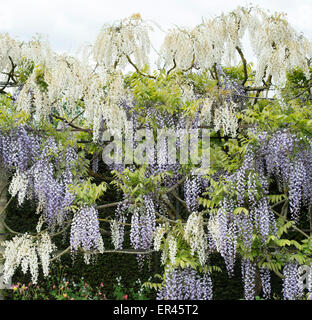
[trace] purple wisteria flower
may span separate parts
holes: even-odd
[[[203,274],[198,273],[197,271],[191,268],[179,269],[181,268],[176,268],[172,270],[167,270],[165,273],[165,280],[161,288],[157,294],[157,300],[212,300],[212,283],[209,271],[208,271]]]
[[[100,248],[101,241],[101,237],[99,225],[98,214],[97,210],[92,206],[83,206],[80,210],[76,212],[73,218],[71,227],[70,236],[70,244],[71,252],[75,252],[80,248],[86,251],[92,251]]]

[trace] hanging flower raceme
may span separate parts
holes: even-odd
[[[0,132],[0,155],[3,165],[9,169],[18,169],[22,172],[24,172],[33,164],[35,160],[38,156],[40,152],[40,139],[33,134],[26,131],[31,128],[29,128],[25,125],[20,125],[17,127],[13,128],[8,132]]]
[[[123,247],[124,237],[124,233],[125,225],[127,217],[127,210],[129,206],[129,201],[130,200],[126,199],[120,202],[119,202],[116,208],[115,213],[115,218],[111,224],[110,225],[112,238],[112,242],[114,246],[115,250],[124,248]]]
[[[278,84],[285,84],[287,70],[297,67],[301,68],[308,79],[310,74],[308,59],[311,55],[312,49],[311,42],[292,28],[283,15],[272,15],[268,12],[256,7],[239,7],[234,10],[213,19],[206,19],[200,24],[191,30],[184,28],[178,28],[171,30],[165,38],[163,45],[160,52],[160,62],[163,61],[166,68],[170,69],[174,64],[177,68],[186,70],[191,67],[196,67],[204,70],[212,68],[216,65],[236,63],[240,55],[239,49],[241,49],[243,38],[247,31],[249,34],[250,44],[257,60],[257,66],[255,80],[256,85],[260,85],[265,75],[271,75],[273,80]]]
[[[52,225],[59,223],[57,222],[64,219],[62,216],[63,212],[59,212],[62,207],[64,194],[64,184],[56,179],[54,177],[55,173],[53,165],[49,162],[44,160],[39,160],[32,168],[31,172],[33,177],[33,186],[36,200],[38,201],[38,210],[42,209],[48,223]]]
[[[14,175],[9,186],[8,192],[13,196],[11,197],[18,195],[18,203],[20,207],[23,203],[26,197],[28,184],[28,178],[26,174],[21,172],[17,170]]]
[[[138,207],[134,208],[134,211],[131,220],[130,240],[132,245],[134,249],[148,249],[152,248],[155,230],[156,228],[156,224],[155,220],[156,218],[154,205],[151,197],[148,195],[144,197],[144,201],[145,207]]]
[[[46,219],[50,226],[54,226],[61,223],[67,218],[68,208],[72,203],[75,197],[69,192],[67,185],[73,183],[73,175],[72,170],[77,159],[77,154],[74,148],[68,146],[63,157],[62,146],[56,144],[55,140],[51,137],[45,140],[34,134],[33,129],[24,125],[20,125],[7,132],[0,132],[0,155],[1,161],[6,168],[12,171],[15,170],[14,174],[9,187],[9,191],[12,196],[17,196],[19,205],[22,205],[26,199],[31,199],[37,201],[37,212],[42,210]],[[56,173],[60,166],[65,167],[61,172],[61,176],[57,177]]]
[[[259,269],[261,281],[262,287],[263,295],[265,299],[270,299],[271,295],[271,279],[270,270],[267,268],[261,268]]]
[[[13,275],[16,270],[20,265],[24,274],[29,270],[30,271],[33,283],[37,283],[39,272],[39,261],[41,261],[44,277],[48,276],[51,254],[57,248],[51,241],[50,237],[47,232],[43,232],[38,238],[31,236],[27,233],[21,236],[16,236],[11,240],[3,243],[5,249],[3,255],[5,260],[3,272],[4,274],[4,281],[7,283]]]
[[[72,253],[76,252],[79,248],[87,252],[98,251],[103,253],[104,247],[103,240],[101,235],[99,226],[98,213],[96,209],[92,206],[84,206],[77,211],[74,215],[72,222],[70,234],[70,247]]]
[[[66,220],[69,208],[74,199],[73,194],[69,192],[68,185],[73,183],[73,178],[72,169],[77,156],[75,151],[72,147],[67,148],[64,159],[58,158],[62,155],[58,153],[58,147],[53,139],[48,139],[45,143],[45,145],[40,157],[30,170],[30,174],[31,174],[35,200],[38,200],[38,209],[43,211],[47,221],[51,225],[61,224]],[[65,164],[65,168],[60,178],[56,176],[56,166],[63,161]],[[53,158],[54,162],[51,161],[50,156],[51,150],[59,157]]]
[[[218,244],[219,251],[225,262],[227,270],[229,276],[232,276],[234,272],[234,266],[236,258],[236,252],[238,232],[237,226],[235,220],[233,213],[234,210],[233,203],[230,199],[224,199],[222,206],[217,213],[217,225],[218,227],[216,243]]]
[[[150,49],[150,41],[148,33],[151,28],[148,24],[144,22],[139,14],[135,14],[130,17],[123,20],[120,23],[113,26],[104,26],[96,39],[93,49],[94,58],[97,63],[108,69],[112,69],[118,65],[123,68],[129,63],[128,58],[134,56],[134,63],[140,68],[147,64],[148,64],[148,56]]]
[[[161,244],[164,236],[168,227],[165,223],[158,225],[155,230],[154,241],[154,249],[155,251],[159,251],[161,248]]]
[[[284,278],[283,281],[283,296],[285,300],[295,300],[299,298],[302,294],[302,292],[299,283],[299,276],[298,267],[299,267],[297,262],[290,262],[285,265],[283,271]]]
[[[236,116],[237,111],[239,110],[238,105],[234,102],[230,100],[220,107],[215,110],[214,119],[213,118],[214,126],[214,130],[219,132],[221,128],[222,130],[224,135],[228,135],[234,137],[237,135],[238,124],[238,120]]]
[[[184,195],[186,204],[189,211],[192,212],[197,211],[199,205],[198,204],[198,198],[201,192],[201,185],[199,177],[187,177],[184,184]]]
[[[205,265],[207,258],[208,244],[208,240],[207,235],[204,230],[204,225],[203,216],[197,212],[193,212],[188,218],[184,228],[184,239],[189,243],[191,250],[191,255],[197,253],[200,264],[203,266]]]
[[[250,260],[248,259],[242,259],[242,263],[241,267],[242,271],[242,276],[244,284],[244,291],[245,299],[248,300],[254,300],[255,298],[255,280],[256,264]]]
[[[149,194],[144,196],[144,206],[136,207],[134,208],[133,213],[131,219],[130,242],[134,249],[144,250],[148,250],[152,248],[155,234],[156,226],[156,218],[155,209],[153,201],[151,194]],[[145,254],[138,254],[137,258],[140,268],[142,268],[144,264]],[[152,256],[148,255],[148,259]]]
[[[298,221],[300,217],[300,210],[303,204],[307,206],[312,202],[311,192],[312,182],[311,166],[309,161],[312,157],[311,143],[307,143],[297,137],[293,134],[286,130],[279,130],[271,136],[265,133],[258,133],[261,143],[259,149],[254,151],[254,159],[256,159],[260,169],[262,165],[261,179],[264,180],[263,176],[267,171],[266,179],[272,176],[275,177],[278,185],[279,191],[283,193],[288,192],[289,202],[289,209],[291,217],[294,221]]]
[[[205,272],[202,274],[191,268],[180,269],[182,268],[176,268],[171,270],[166,270],[165,275],[165,280],[161,288],[157,294],[157,299],[160,300],[212,300],[212,283],[209,271]]]

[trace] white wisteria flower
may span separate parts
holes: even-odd
[[[177,247],[177,241],[175,237],[171,234],[169,234],[167,242],[168,240],[169,254],[169,258],[172,265],[175,265],[176,261]]]
[[[57,248],[51,241],[49,234],[44,232],[37,238],[26,233],[20,236],[16,235],[12,240],[3,242],[4,249],[3,256],[5,260],[3,271],[3,278],[5,283],[9,282],[15,271],[20,265],[23,273],[30,271],[33,283],[36,284],[38,279],[39,271],[39,259],[40,259],[44,275],[44,276],[48,276],[51,253]]]
[[[156,227],[154,239],[154,249],[155,251],[159,251],[161,247],[161,243],[164,236],[166,232],[166,226],[165,224],[161,224]]]
[[[213,121],[214,121],[214,129],[218,132],[221,128],[223,131],[224,135],[230,135],[234,137],[235,137],[237,132],[238,126],[238,120],[236,116],[236,113],[238,109],[238,106],[232,101],[231,101],[224,104],[218,108],[216,108]]]
[[[207,259],[208,241],[208,237],[204,230],[204,223],[202,214],[196,212],[192,212],[189,217],[184,227],[184,239],[189,243],[192,256],[196,252],[198,255],[199,261],[201,265],[205,264]]]
[[[28,184],[28,180],[27,175],[19,170],[16,170],[16,171],[13,177],[9,186],[8,190],[12,197],[15,197],[18,193],[18,204],[21,206],[23,204],[27,191]]]

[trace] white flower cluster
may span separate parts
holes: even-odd
[[[25,173],[21,172],[20,170],[16,170],[16,171],[11,181],[10,185],[8,189],[9,193],[14,197],[18,194],[18,204],[21,205],[22,205],[26,196],[28,183],[28,179]]]
[[[168,257],[168,250],[162,250],[161,255],[161,264],[164,265],[166,264],[166,261]]]
[[[208,229],[216,246],[217,251],[219,251],[220,243],[219,229],[219,225],[218,220],[216,215],[211,215],[208,222]]]
[[[189,243],[191,250],[191,254],[194,255],[195,251],[198,255],[199,261],[201,265],[205,264],[207,259],[208,241],[208,237],[204,230],[204,225],[203,216],[197,212],[193,212],[189,216],[184,228],[184,239]]]
[[[37,120],[48,117],[52,110],[57,110],[60,115],[66,117],[65,111],[76,115],[78,104],[82,106],[87,124],[93,124],[94,140],[98,140],[101,127],[104,123],[112,133],[120,130],[126,119],[125,113],[120,106],[121,100],[128,95],[124,88],[124,82],[120,71],[127,65],[135,63],[136,67],[141,68],[147,63],[151,45],[148,34],[151,27],[136,14],[112,26],[104,26],[93,45],[86,46],[81,56],[76,58],[52,52],[45,40],[40,38],[25,42],[13,40],[6,34],[0,34],[0,81],[7,81],[7,75],[14,65],[21,70],[32,71],[23,86],[16,90],[17,108],[28,114],[33,112]],[[251,46],[257,58],[256,84],[261,84],[264,77],[272,76],[273,83],[279,87],[285,80],[287,69],[294,67],[302,68],[307,76],[309,75],[308,60],[312,52],[311,42],[298,33],[288,24],[283,15],[272,15],[262,9],[239,7],[235,10],[214,19],[206,20],[193,29],[179,28],[169,31],[160,52],[160,60],[166,69],[175,67],[185,70],[194,65],[203,70],[224,64],[228,65],[238,57],[237,47],[241,48],[244,35],[248,32]],[[236,122],[232,116],[233,105],[229,104],[220,110],[217,119],[217,126],[221,127],[227,132],[233,132]],[[193,99],[192,88],[186,85],[183,89],[182,101]]]
[[[45,222],[45,220],[44,215],[40,215],[40,216],[37,223],[36,230],[38,233],[40,232],[42,227]],[[37,213],[38,215],[38,212]]]
[[[175,265],[176,261],[177,247],[177,240],[175,236],[173,234],[169,233],[169,234],[165,240],[164,247],[162,248],[161,257],[161,262],[164,266],[165,265],[168,258],[169,258],[171,265]],[[154,250],[158,252],[161,248],[161,244],[165,234],[167,233],[169,227],[168,224],[164,223],[159,225],[158,225],[155,231],[154,236]]]
[[[222,105],[221,107],[217,108],[216,108],[213,121],[214,123],[214,130],[218,132],[221,128],[223,131],[224,135],[230,135],[235,138],[238,126],[238,119],[237,121],[236,113],[238,108],[236,104],[232,101],[231,102],[227,102]]]
[[[123,78],[121,72],[114,70],[116,71],[106,74],[104,81],[95,75],[91,78],[85,91],[84,98],[84,116],[89,124],[93,125],[93,138],[96,142],[100,137],[100,132],[103,120],[111,133],[114,134],[121,131],[124,126],[127,119],[124,111],[121,107],[121,103],[128,94],[124,87]],[[103,89],[104,85],[107,89]]]
[[[77,98],[81,98],[83,93],[84,88],[87,84],[87,77],[93,69],[84,65],[72,57],[59,55],[51,51],[47,41],[45,39],[39,38],[26,42],[18,41],[10,38],[8,34],[0,34],[0,68],[1,72],[0,81],[7,81],[7,73],[11,71],[13,65],[27,72],[32,71],[22,88],[18,88],[17,103],[18,110],[22,110],[27,113],[31,112],[33,107],[35,107],[35,117],[39,120],[46,117],[51,111],[53,107],[57,107],[62,114],[61,106],[65,104],[69,109],[75,107]],[[42,85],[44,81],[48,86],[47,93],[40,85],[40,81]]]
[[[264,74],[271,74],[275,83],[283,85],[286,80],[286,70],[296,67],[300,67],[305,73],[308,78],[309,76],[309,71],[307,58],[311,57],[312,51],[311,42],[302,35],[296,32],[296,30],[291,27],[285,18],[285,14],[275,14],[274,16],[260,9],[255,9],[255,14],[251,15],[248,21],[249,36],[254,53],[257,57],[256,84],[261,84]]]
[[[148,64],[148,57],[150,50],[150,40],[148,34],[149,29],[151,29],[142,19],[139,14],[135,14],[128,18],[123,20],[116,25],[110,26],[104,26],[97,38],[93,49],[94,59],[100,65],[104,65],[105,68],[110,69],[115,68],[117,64],[122,68],[128,64],[128,57],[134,55],[134,63],[140,68],[147,64]]]
[[[161,247],[161,242],[165,233],[166,233],[166,224],[161,224],[156,227],[154,238],[154,249],[155,251],[159,251]]]
[[[43,113],[42,110],[42,104],[40,101],[39,95],[38,94],[38,90],[37,86],[35,82],[36,76],[37,75],[33,72],[28,78],[26,82],[24,83],[22,88],[18,94],[17,99],[17,110],[21,110],[25,112],[26,114],[30,114],[32,106],[32,99],[33,101],[33,98],[35,103],[39,103],[38,108],[36,104],[36,114],[38,109],[38,114]]]
[[[159,67],[163,63],[165,68],[172,68],[175,66],[179,69],[183,70],[188,68],[192,65],[194,50],[194,42],[192,38],[191,30],[183,29],[173,29],[168,32],[165,38],[164,42],[161,48],[160,55],[158,62]]]
[[[44,39],[34,39],[28,42],[22,42],[11,39],[7,34],[0,34],[0,81],[5,81],[13,63],[20,68],[30,68],[32,63],[36,66],[26,81],[18,94],[17,106],[28,114],[34,107],[37,120],[48,116],[53,108],[57,109],[62,116],[64,112],[63,107],[70,111],[75,110],[78,101],[83,101],[86,121],[93,124],[95,137],[98,137],[100,124],[103,117],[109,129],[119,128],[125,117],[118,105],[121,97],[125,96],[122,78],[116,69],[117,65],[122,68],[130,63],[129,58],[140,68],[147,63],[150,50],[150,42],[148,33],[151,28],[136,14],[112,26],[105,26],[99,34],[95,44],[85,48],[81,59],[53,53]],[[210,20],[205,20],[192,30],[184,28],[170,30],[161,49],[161,60],[166,68],[172,68],[175,64],[178,69],[186,69],[194,64],[204,70],[212,67],[216,64],[229,64],[238,57],[237,47],[242,48],[242,39],[248,31],[251,46],[257,58],[256,84],[261,84],[264,75],[271,75],[275,84],[284,83],[287,68],[300,67],[309,75],[307,57],[311,57],[312,49],[311,42],[298,33],[288,24],[283,15],[272,15],[265,11],[258,8],[249,8],[239,7],[233,11]],[[41,80],[47,84],[47,88],[43,89],[39,84]],[[191,93],[187,89],[185,92],[187,99]],[[227,108],[226,113],[231,113]]]
[[[35,118],[39,121],[46,118],[52,111],[52,109],[56,109],[63,117],[64,113],[64,106],[66,106],[67,112],[71,112],[75,114],[77,106],[77,102],[82,99],[88,90],[89,85],[93,76],[91,67],[75,58],[69,56],[53,54],[54,55],[44,55],[36,60],[32,60],[35,65],[32,72],[17,95],[17,104],[18,110],[22,110],[26,113],[35,112]],[[13,62],[22,68],[23,65],[18,64],[18,59]]]
[[[196,99],[193,88],[191,85],[192,84],[185,83],[180,86],[181,92],[182,90],[181,97],[181,101],[184,105],[186,102],[193,101]]]
[[[64,107],[66,107],[66,112],[75,115],[77,112],[77,104],[83,103],[84,112],[84,116],[88,124],[93,125],[94,129],[95,139],[99,134],[100,121],[104,120],[111,131],[119,130],[122,125],[125,118],[125,114],[119,106],[121,99],[126,96],[122,77],[121,73],[116,70],[105,70],[101,67],[97,67],[100,72],[95,72],[95,68],[92,68],[92,62],[88,57],[92,52],[80,59],[65,55],[52,54],[46,42],[20,42],[13,40],[7,35],[0,34],[0,45],[2,45],[0,51],[0,69],[5,75],[12,70],[12,64],[28,71],[32,71],[23,85],[16,90],[17,106],[17,110],[22,110],[27,114],[34,113],[34,118],[38,121],[45,119],[56,109],[61,116],[66,117]],[[137,47],[135,55],[138,59],[140,50]],[[8,79],[1,74],[0,82]],[[138,31],[134,36],[136,40],[140,32]],[[144,34],[140,41],[144,42]],[[135,42],[129,40],[130,44]],[[132,22],[131,26],[135,29]],[[34,68],[30,67],[33,63]],[[40,44],[40,50],[37,48]]]
[[[176,238],[172,235],[170,234],[168,237],[169,256],[170,261],[172,265],[175,265],[176,260],[177,246],[177,242]]]
[[[56,249],[56,246],[51,242],[51,238],[47,232],[43,232],[41,235],[40,239],[36,244],[36,248],[41,261],[44,276],[47,277],[49,272],[50,258],[51,253]]]
[[[2,72],[9,72],[12,67],[12,63],[17,64],[22,67],[30,66],[31,61],[36,61],[37,64],[44,64],[52,58],[52,52],[47,41],[41,37],[31,39],[31,41],[25,42],[13,39],[6,33],[0,33],[0,68]],[[0,81],[6,80],[7,76],[6,74],[0,73]]]
[[[20,265],[24,274],[29,270],[31,274],[33,283],[37,283],[39,271],[39,258],[41,262],[44,276],[47,276],[49,271],[50,257],[52,252],[56,249],[55,245],[51,243],[51,239],[47,232],[42,233],[38,239],[28,234],[27,233],[21,236],[15,236],[12,240],[3,242],[5,249],[3,255],[5,260],[3,270],[3,278],[5,283],[9,282],[15,271]]]
[[[211,113],[214,100],[210,98],[206,98],[203,102],[203,105],[201,111],[199,120],[202,125],[207,125],[208,127],[211,123]]]
[[[44,108],[51,108],[53,107],[58,109],[62,116],[64,112],[61,108],[66,105],[68,112],[75,114],[77,108],[77,101],[83,99],[89,86],[89,83],[94,76],[92,73],[92,68],[84,62],[72,57],[64,55],[56,55],[53,61],[49,66],[49,68],[45,68],[44,73],[44,80],[48,86],[47,94],[45,95],[41,94],[41,102],[49,105]],[[43,110],[44,114],[46,114],[48,110]],[[40,95],[40,91],[38,95]]]
[[[185,69],[190,67],[193,61],[200,68],[204,70],[208,68],[212,68],[215,64],[224,64],[229,65],[233,61],[235,64],[238,56],[237,47],[242,48],[242,39],[248,30],[251,47],[257,59],[256,82],[257,85],[261,84],[264,75],[271,75],[276,84],[281,84],[285,82],[287,69],[295,67],[301,67],[309,76],[309,70],[307,58],[311,57],[312,49],[311,42],[298,33],[288,24],[283,15],[276,15],[272,16],[269,12],[253,7],[247,8],[239,7],[226,15],[224,14],[211,20],[206,20],[192,30],[178,28],[169,32],[164,41],[161,51],[161,59],[164,63],[164,68],[172,68],[174,64],[180,69]]]

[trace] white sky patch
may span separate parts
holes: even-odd
[[[238,5],[245,6],[250,3],[255,4],[272,12],[278,11],[287,13],[288,19],[295,29],[304,33],[308,39],[312,40],[312,0],[260,0],[256,1],[228,0],[211,1],[207,0],[108,0],[56,0],[52,1],[44,0],[1,0],[0,22],[0,32],[8,32],[12,37],[16,37],[21,40],[28,40],[37,33],[47,35],[52,48],[59,53],[66,52],[74,55],[81,45],[87,42],[93,42],[102,26],[124,18],[136,13],[140,13],[144,20],[150,20],[155,22],[165,31],[176,26],[193,27],[200,23],[203,17],[208,18],[214,18],[222,13],[235,9]],[[162,43],[165,33],[155,26],[151,38],[154,47],[158,49]],[[250,57],[250,52],[247,47],[246,56]]]

